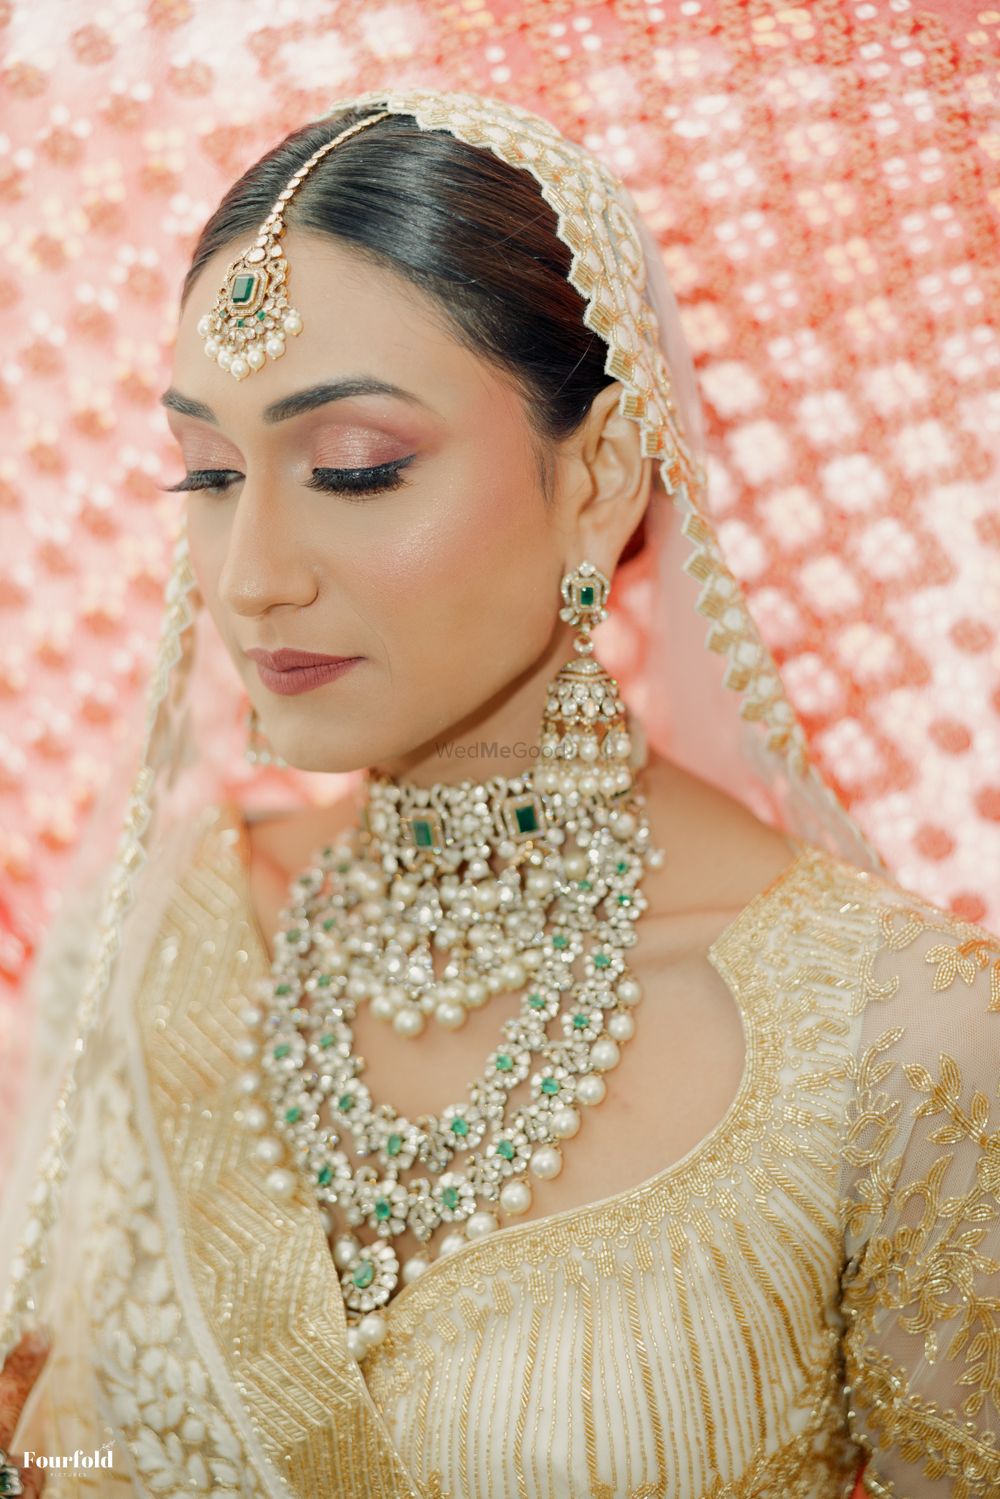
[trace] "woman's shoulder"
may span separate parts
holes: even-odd
[[[653,844],[663,850],[663,864],[648,877],[648,901],[651,912],[679,919],[698,913],[716,912],[749,933],[755,912],[768,922],[777,922],[784,914],[789,922],[816,920],[852,899],[874,906],[883,890],[891,888],[890,878],[868,873],[807,839],[783,831],[765,822],[734,796],[677,764],[654,755],[647,764],[644,786]]]
[[[337,839],[355,825],[358,817],[357,799],[353,787],[349,787],[328,803],[272,809],[245,808],[231,802],[219,809],[238,830],[242,848],[278,873],[290,874],[306,866],[318,848]]]
[[[655,756],[647,769],[647,799],[654,836],[667,855],[657,875],[657,903],[663,910],[711,909],[730,913],[746,931],[753,925],[748,916],[756,909],[766,914],[769,923],[781,928],[777,941],[798,933],[820,940],[837,929],[846,941],[851,932],[868,951],[883,948],[896,955],[910,949],[942,954],[943,972],[960,971],[971,977],[972,966],[991,971],[994,998],[1000,1007],[1000,939],[980,925],[965,920],[899,880],[888,868],[865,868],[807,838],[788,835],[767,824],[731,795],[672,763]]]
[[[864,869],[817,845],[804,841],[788,906],[786,929],[808,932],[814,949],[846,957],[858,1008],[870,1010],[874,1021],[890,1032],[895,1025],[908,1035],[911,1052],[937,1057],[939,1047],[966,1052],[970,1062],[981,1067],[989,1056],[1000,1065],[1000,938],[980,924],[963,919],[884,870]]]
[[[904,882],[889,869],[861,867],[810,840],[798,839],[799,856],[795,863],[794,902],[799,918],[819,917],[845,932],[853,927],[872,955],[882,953],[886,964],[907,954],[908,980],[912,983],[919,972],[936,992],[946,986],[945,973],[961,974],[970,982],[975,972],[982,972],[994,1007],[1000,1010],[1000,938],[980,924],[966,920]]]
[[[854,907],[870,911],[876,920],[880,936],[887,947],[897,951],[908,947],[921,934],[959,950],[994,954],[1000,972],[1000,937],[982,925],[964,918],[940,904],[930,896],[918,891],[888,869],[863,868],[809,841],[801,840],[810,880],[817,886],[823,885],[846,897]]]

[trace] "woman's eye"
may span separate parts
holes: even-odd
[[[402,478],[402,469],[413,460],[414,454],[404,459],[365,468],[315,468],[306,484],[307,488],[328,492],[337,492],[345,494],[367,494],[394,489],[407,482]],[[224,470],[197,470],[186,474],[183,480],[171,486],[164,486],[168,492],[185,492],[202,491],[221,494],[234,482],[244,477],[239,472]]]
[[[198,470],[186,474],[183,480],[171,486],[160,486],[168,492],[211,491],[222,493],[234,480],[244,477],[236,471],[214,470]]]
[[[402,477],[402,468],[411,463],[415,454],[404,459],[364,468],[317,468],[313,470],[311,479],[306,483],[306,487],[323,491],[364,494],[392,490],[407,482]]]

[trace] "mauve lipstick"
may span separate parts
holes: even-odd
[[[256,662],[259,674],[265,686],[279,695],[294,695],[311,689],[342,675],[363,658],[359,657],[337,657],[286,648],[273,652],[253,647],[244,653]]]

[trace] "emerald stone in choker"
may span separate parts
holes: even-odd
[[[513,841],[520,842],[541,832],[546,827],[545,818],[540,799],[537,794],[506,797],[502,805],[502,813],[507,832]]]
[[[404,824],[413,846],[419,850],[438,851],[444,848],[444,834],[440,816],[431,811],[419,814],[412,814],[404,819]]]

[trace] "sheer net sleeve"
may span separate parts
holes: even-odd
[[[842,1280],[843,1348],[848,1419],[853,1437],[867,1456],[862,1488],[872,1495],[916,1499],[999,1499],[1000,1487],[1000,944],[980,927],[959,922],[905,892],[891,890],[877,908],[878,944],[863,973],[859,1042],[855,1052],[841,1184],[845,1261]]]

